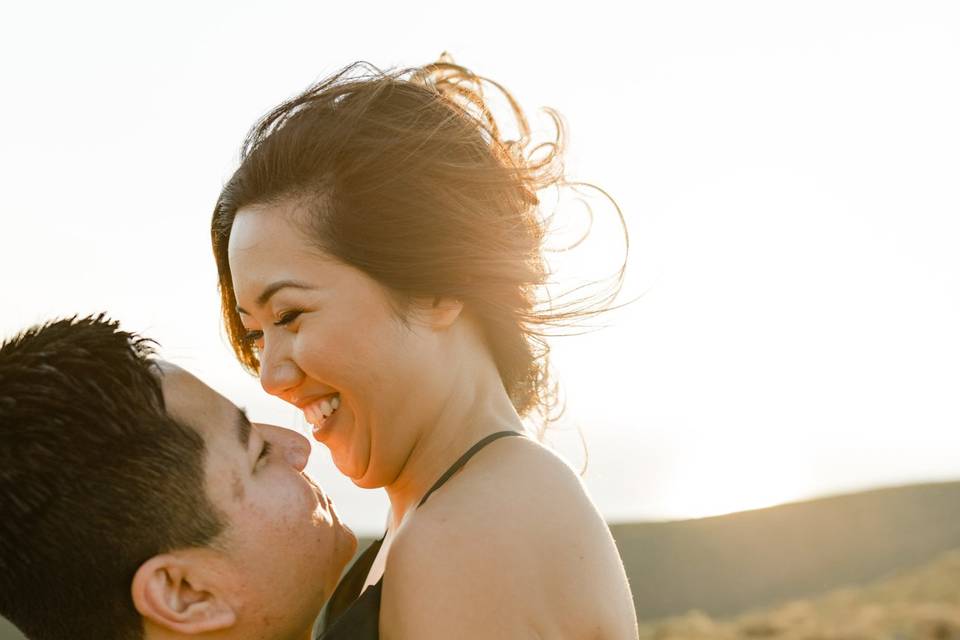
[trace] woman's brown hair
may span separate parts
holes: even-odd
[[[213,249],[218,268],[223,320],[236,355],[248,370],[258,373],[258,354],[248,342],[236,306],[227,249],[235,213],[243,207],[295,199],[307,205],[309,223],[305,230],[319,249],[368,274],[386,288],[399,303],[416,298],[456,297],[479,323],[509,397],[521,417],[539,412],[544,425],[557,415],[557,391],[548,374],[548,329],[589,317],[609,307],[620,287],[627,258],[606,285],[590,293],[544,300],[543,292],[549,276],[543,248],[547,224],[537,193],[551,187],[577,187],[563,175],[563,123],[553,110],[545,110],[557,127],[555,139],[534,145],[523,110],[505,88],[443,58],[439,62],[419,68],[384,73],[364,63],[355,63],[272,110],[251,129],[242,147],[240,166],[225,185],[215,206],[211,227]],[[483,91],[493,87],[515,119],[516,139],[506,139]]]

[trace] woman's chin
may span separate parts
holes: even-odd
[[[331,458],[338,471],[353,482],[357,486],[363,488],[374,488],[373,486],[369,486],[364,481],[368,467],[368,463],[361,463],[352,452],[339,453],[331,449]]]
[[[384,487],[384,482],[378,482],[369,472],[369,463],[364,464],[354,464],[348,467],[346,466],[342,467],[338,465],[338,469],[356,486],[363,489],[375,489]]]
[[[384,485],[365,477],[357,477],[349,476],[352,483],[359,488],[364,489],[375,489],[382,488]]]

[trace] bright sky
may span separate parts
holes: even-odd
[[[555,340],[555,363],[569,402],[568,425],[580,425],[591,455],[585,481],[608,520],[697,517],[872,486],[960,477],[960,188],[960,8],[953,2],[764,2],[580,2],[575,10],[547,2],[480,3],[394,2],[359,11],[350,3],[167,2],[154,12],[137,3],[19,3],[0,20],[2,228],[0,260],[3,294],[0,335],[57,315],[107,310],[128,327],[160,340],[166,357],[190,369],[262,420],[303,428],[297,412],[265,394],[233,361],[220,329],[207,223],[219,189],[232,171],[243,134],[260,114],[320,77],[360,58],[384,67],[427,63],[447,49],[457,61],[506,85],[530,111],[547,104],[561,111],[570,127],[569,167],[574,177],[599,183],[618,199],[634,240],[625,294],[641,298],[596,334]],[[346,520],[365,533],[380,529],[387,505],[380,493],[360,491],[338,476],[325,451],[317,448],[309,470],[332,494]],[[617,253],[612,212],[598,201],[595,237],[571,262],[596,271]],[[575,466],[583,463],[577,436],[560,430],[552,438]]]

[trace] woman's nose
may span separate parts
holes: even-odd
[[[261,353],[260,364],[260,380],[262,388],[268,393],[286,399],[287,392],[296,388],[302,380],[302,373],[294,362],[278,353],[266,349]]]

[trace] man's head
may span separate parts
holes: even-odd
[[[324,495],[301,473],[309,454],[308,441],[292,431],[266,425],[251,425],[243,412],[181,368],[154,360],[150,342],[119,330],[117,324],[101,317],[58,321],[26,331],[0,346],[0,569],[0,611],[32,638],[112,638],[175,637],[207,632],[207,637],[264,638],[303,637],[355,548],[355,539],[337,518]]]

